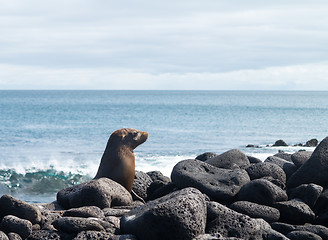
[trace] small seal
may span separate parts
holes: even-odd
[[[112,133],[108,141],[99,166],[98,171],[94,179],[105,177],[109,178],[119,183],[123,186],[130,192],[131,192],[134,179],[135,175],[135,156],[133,150],[138,146],[146,141],[148,137],[148,132],[143,132],[135,129],[127,128],[119,129]]]

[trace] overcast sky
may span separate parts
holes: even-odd
[[[328,0],[305,0],[277,0],[273,1],[237,0],[173,0],[160,1],[142,0],[59,0],[55,1],[35,0],[0,0],[0,89],[191,89],[246,90],[328,90]]]

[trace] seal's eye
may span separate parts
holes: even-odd
[[[133,137],[133,140],[138,140],[139,138],[139,133],[138,132],[134,132],[132,133]]]

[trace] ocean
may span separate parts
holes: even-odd
[[[281,150],[292,153],[301,149],[314,150],[310,148],[292,146],[314,138],[321,140],[327,136],[328,122],[328,92],[298,91],[67,91],[14,91],[0,90],[0,195],[7,194],[31,202],[50,202],[55,200],[57,191],[68,186],[89,180],[95,175],[109,136],[115,130],[127,127],[149,132],[148,141],[135,149],[136,161],[136,169],[144,172],[158,170],[169,176],[174,165],[181,160],[192,158],[205,152],[213,152],[219,154],[236,147],[246,154],[263,159]],[[283,139],[291,147],[271,147],[277,139]],[[259,145],[259,148],[245,148],[249,144]]]

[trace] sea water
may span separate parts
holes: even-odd
[[[213,152],[219,154],[234,148],[242,150],[246,154],[263,159],[280,151],[293,152],[303,149],[312,150],[314,148],[293,147],[293,145],[315,138],[321,140],[328,135],[328,92],[296,91],[6,91],[0,92],[0,195],[9,194],[30,202],[49,202],[55,200],[57,191],[65,187],[89,180],[95,175],[109,136],[115,130],[127,127],[149,132],[149,140],[135,149],[136,161],[136,169],[144,172],[158,170],[168,177],[176,163],[182,160],[192,158],[205,152]],[[288,143],[291,147],[272,147],[273,142],[281,138]],[[245,148],[249,144],[259,145],[259,148]]]

